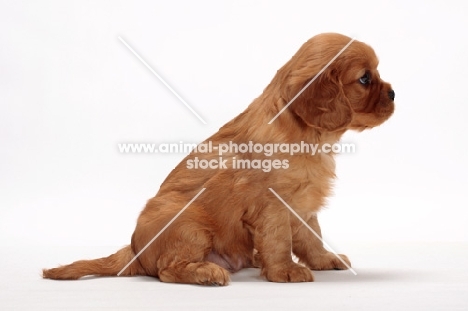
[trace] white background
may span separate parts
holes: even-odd
[[[82,308],[100,307],[76,294],[75,288],[84,296],[119,284],[114,297],[101,301],[101,306],[111,306],[115,309],[138,298],[129,294],[134,281],[109,279],[59,283],[39,279],[40,269],[79,259],[107,255],[129,242],[138,214],[166,176],[185,155],[131,155],[118,153],[117,144],[124,142],[200,142],[245,109],[263,90],[277,71],[308,38],[322,32],[339,32],[370,44],[379,56],[381,77],[392,84],[396,93],[395,115],[381,127],[362,133],[347,133],[343,141],[356,143],[357,153],[338,156],[335,194],[320,217],[325,240],[337,250],[349,254],[353,263],[363,271],[371,266],[378,274],[393,264],[393,275],[401,275],[400,264],[441,272],[440,276],[419,279],[424,286],[413,292],[402,287],[408,281],[376,276],[380,288],[363,281],[370,295],[358,296],[343,306],[376,309],[370,304],[358,304],[370,297],[381,299],[398,290],[403,303],[424,309],[428,306],[460,308],[468,306],[461,293],[467,289],[465,263],[468,251],[468,224],[467,104],[468,40],[467,3],[460,1],[188,1],[0,1],[0,241],[3,246],[2,289],[12,291],[3,302],[7,308],[65,306],[69,303]],[[351,284],[343,281],[351,278],[347,272],[328,272],[317,276],[334,282],[337,288],[301,285],[304,293],[320,292],[315,302],[295,293],[297,285],[271,284],[251,276],[257,282],[232,285],[221,293],[240,293],[246,286],[255,285],[249,291],[262,290],[261,301],[273,302],[275,289],[292,296],[282,301],[286,307],[302,300],[302,306],[340,306],[335,299],[324,298]],[[208,122],[203,124],[177,100],[119,40],[120,35]],[[152,279],[137,286],[155,286],[169,297],[182,288],[194,307],[210,306],[201,297],[212,293],[193,286],[174,287]],[[220,303],[235,309],[236,303],[248,308],[249,295],[234,303],[228,294]],[[432,281],[446,286],[439,298],[425,290],[434,287]],[[153,307],[140,291],[136,291],[141,307]],[[63,290],[71,300],[57,301],[53,296]],[[24,300],[25,288],[41,293]],[[119,304],[119,291],[130,296]],[[164,305],[175,307],[168,298]],[[48,297],[41,306],[35,303]]]

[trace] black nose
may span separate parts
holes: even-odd
[[[388,90],[388,95],[389,99],[394,100],[395,96],[395,94],[394,90],[390,90],[389,92]]]

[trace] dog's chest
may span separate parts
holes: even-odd
[[[317,212],[323,205],[327,196],[331,193],[332,182],[335,176],[335,162],[332,155],[325,154],[321,155],[293,158],[290,164],[289,172],[284,176],[289,185],[291,206],[299,211],[303,211],[304,213]]]

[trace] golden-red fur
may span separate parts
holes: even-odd
[[[228,169],[187,169],[187,160],[197,157],[201,159],[218,159],[218,153],[198,153],[192,152],[169,175],[154,198],[150,199],[140,215],[129,246],[106,258],[76,262],[69,265],[43,270],[43,277],[54,279],[77,279],[86,275],[115,275],[203,188],[207,188],[121,275],[145,275],[157,277],[164,282],[226,285],[229,281],[229,274],[245,267],[261,267],[261,273],[267,280],[277,282],[293,282],[314,281],[310,270],[335,269],[346,269],[345,265],[332,254],[325,250],[320,240],[313,236],[267,188],[272,188],[320,235],[320,229],[316,216],[330,192],[335,170],[334,154],[328,153],[291,155],[284,153],[275,154],[272,158],[289,161],[289,168],[266,171],[259,169],[232,169],[232,157],[239,159],[266,159],[264,154],[248,153],[222,155],[228,162]],[[378,60],[372,48],[356,40],[269,126],[268,122],[351,40],[346,36],[328,33],[316,36],[306,42],[292,58],[279,71],[261,95],[241,114],[228,123],[205,141],[212,141],[214,145],[231,141],[237,143],[297,143],[302,141],[319,144],[336,143],[347,129],[359,131],[379,125],[389,118],[394,109],[391,85],[381,80],[377,70]],[[364,85],[358,80],[368,72],[372,82]],[[292,261],[291,251],[300,259],[300,265]],[[345,262],[350,263],[346,256],[340,255]]]

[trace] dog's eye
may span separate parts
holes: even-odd
[[[371,80],[370,75],[370,74],[366,72],[359,80],[360,83],[364,85],[365,85],[369,84]]]

